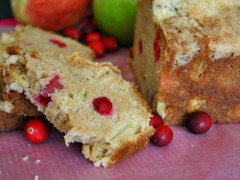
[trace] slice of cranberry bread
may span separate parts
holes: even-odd
[[[61,36],[51,32],[42,30],[31,26],[16,26],[15,31],[11,33],[4,33],[1,35],[0,56],[0,72],[2,68],[3,63],[3,59],[4,54],[2,50],[8,44],[14,42],[20,44],[23,48],[41,53],[48,53],[52,56],[57,58],[58,56],[65,55],[69,55],[75,52],[81,53],[82,56],[88,59],[93,59],[94,53],[87,47],[81,44],[76,41]],[[10,91],[6,93],[4,82],[3,82],[1,77],[3,73],[0,73],[0,109],[0,113],[4,114],[4,118],[9,120],[4,120],[4,124],[9,123],[8,130],[13,130],[21,128],[24,124],[18,119],[24,119],[16,116],[40,116],[41,114],[31,102],[25,98],[23,94]],[[15,62],[14,56],[12,56],[11,62]],[[0,131],[5,130],[4,127],[0,127]],[[11,122],[19,122],[20,125],[16,125],[16,123]],[[13,118],[16,117],[16,120]],[[9,118],[7,117],[9,114]]]
[[[6,53],[10,56],[5,59],[4,68],[4,78],[6,85],[8,91],[24,92],[26,96],[46,117],[59,131],[66,133],[65,138],[66,146],[70,143],[77,142],[83,143],[83,153],[85,157],[94,162],[95,166],[102,166],[107,167],[130,156],[144,148],[147,144],[154,130],[149,124],[151,113],[145,101],[132,83],[123,80],[119,70],[108,63],[95,63],[84,59],[80,54],[76,53],[70,56],[62,56],[55,59],[47,53],[39,53],[24,50],[20,45],[14,45],[6,48]],[[16,61],[11,64],[10,59],[14,56]]]
[[[86,46],[76,41],[66,37],[57,34],[50,31],[43,30],[29,25],[25,26],[17,25],[14,32],[10,34],[8,33],[3,33],[1,37],[1,43],[11,43],[15,41],[19,41],[18,42],[23,48],[31,50],[34,50],[40,53],[44,53],[48,52],[54,56],[65,55],[70,55],[74,52],[77,52],[83,56],[84,58],[94,60],[95,56],[92,50]]]
[[[232,0],[228,1],[218,0],[214,1],[208,0],[204,1],[196,0],[185,1],[175,0],[138,0],[138,11],[134,41],[134,58],[132,65],[135,73],[142,93],[145,98],[154,111],[157,111],[164,119],[165,123],[172,125],[177,125],[184,124],[187,115],[196,111],[204,111],[211,115],[213,121],[219,123],[236,122],[240,122],[240,34],[240,6],[239,1]]]

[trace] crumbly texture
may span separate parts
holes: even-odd
[[[226,1],[220,0],[214,1],[200,1],[158,0],[148,1],[138,0],[138,11],[134,41],[134,58],[132,65],[135,73],[142,93],[154,111],[158,112],[164,119],[165,123],[171,125],[179,125],[184,124],[188,115],[196,111],[204,111],[211,115],[213,121],[217,123],[240,122],[240,38],[240,30],[239,26],[240,16],[240,6],[239,2],[234,0]]]
[[[2,71],[2,67],[4,62],[4,56],[9,56],[10,60],[10,63],[14,63],[16,61],[16,57],[11,55],[11,59],[9,55],[16,53],[16,48],[9,49],[9,54],[5,54],[2,50],[9,44],[14,42],[21,45],[25,49],[31,50],[33,56],[38,54],[33,52],[38,51],[38,53],[47,53],[51,56],[56,58],[62,55],[69,55],[75,52],[79,52],[84,58],[89,59],[94,59],[94,53],[87,47],[81,44],[74,40],[69,39],[56,34],[52,32],[45,31],[31,26],[23,26],[17,25],[15,31],[10,34],[4,33],[2,34],[0,42],[1,42],[0,51],[0,71]],[[7,90],[3,80],[2,73],[0,73],[0,112],[2,112],[7,120],[4,120],[5,125],[8,121],[9,123],[8,130],[12,130],[19,129],[19,126],[16,125],[15,121],[18,122],[26,116],[26,118],[32,116],[40,116],[42,115],[23,94]],[[52,43],[51,40],[56,40],[62,43],[64,47],[60,47],[56,44]],[[17,115],[21,116],[23,118],[19,118]],[[16,116],[16,120],[14,120],[14,116]]]
[[[19,45],[13,44],[6,48],[6,53],[10,55],[4,62],[3,74],[7,89],[24,93],[29,100],[35,105],[58,130],[65,133],[65,141],[67,146],[69,143],[78,142],[83,143],[83,153],[85,157],[94,162],[94,166],[101,166],[108,167],[128,157],[141,150],[145,147],[155,130],[149,124],[151,113],[146,102],[132,83],[123,80],[119,70],[110,63],[96,63],[86,60],[81,54],[75,53],[70,56],[63,56],[55,58],[46,53],[38,53],[33,55],[31,51],[27,51]],[[107,97],[112,104],[111,113],[107,115],[102,114],[95,109],[93,101],[101,97]],[[56,87],[52,88],[49,101],[48,103],[42,103],[44,88],[48,90],[51,83],[55,83]],[[12,55],[16,56],[17,61],[13,64],[9,63],[10,59]],[[12,49],[15,49],[15,54],[12,54]]]

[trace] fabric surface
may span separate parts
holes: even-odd
[[[81,145],[77,143],[72,144],[67,148],[64,143],[63,135],[54,129],[53,130],[48,140],[44,143],[35,145],[30,143],[26,140],[22,131],[8,132],[0,133],[0,179],[22,179],[26,180],[41,179],[105,179],[159,179],[163,180],[168,179],[182,179],[186,180],[190,179],[201,180],[205,179],[210,180],[240,179],[240,124],[230,124],[218,125],[214,124],[207,134],[197,135],[189,133],[185,127],[171,127],[174,134],[173,140],[170,145],[162,148],[149,144],[145,150],[109,168],[95,168],[92,163],[85,159],[81,153]],[[128,57],[129,53],[127,49],[121,49],[113,54],[108,54],[97,61],[110,61],[121,69],[124,78],[135,83],[135,79],[128,62]],[[0,33],[4,31],[10,31],[11,27],[0,27]]]
[[[44,143],[35,145],[28,142],[21,131],[2,133],[0,135],[0,179],[34,179],[37,174],[40,179],[133,179],[147,179],[151,178],[158,179],[194,179],[198,180],[206,179],[210,180],[221,179],[240,179],[240,137],[239,124],[230,124],[226,125],[214,125],[207,134],[199,135],[190,134],[184,127],[172,127],[174,134],[174,138],[170,145],[162,148],[159,148],[151,144],[143,151],[109,168],[95,168],[92,163],[85,159],[81,153],[81,145],[77,143],[71,145],[67,148],[64,143],[63,135],[54,130],[51,134],[50,138]]]

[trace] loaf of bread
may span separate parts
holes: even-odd
[[[61,56],[56,58],[46,53],[39,53],[36,51],[27,50],[22,46],[12,42],[5,50],[3,72],[4,80],[7,91],[15,91],[19,93],[24,93],[29,100],[35,105],[58,130],[65,133],[65,140],[67,147],[69,143],[78,142],[83,143],[83,153],[85,157],[93,162],[95,166],[101,166],[108,167],[115,163],[124,159],[143,149],[149,141],[155,130],[149,124],[151,113],[146,102],[131,82],[124,81],[119,70],[108,63],[98,63],[87,60],[79,53],[75,53],[70,56]]]
[[[187,116],[193,112],[198,111],[203,111],[208,113],[216,123],[240,122],[240,28],[239,24],[240,20],[240,5],[239,1],[231,0],[227,1],[223,0],[190,0],[186,1],[174,0],[155,0],[149,1],[143,0],[139,0],[134,41],[134,56],[132,64],[135,73],[142,93],[154,111],[158,112],[163,117],[166,124],[173,125],[177,125],[184,124]]]
[[[81,53],[81,55],[87,59],[94,59],[94,53],[87,47],[83,45],[76,41],[61,36],[51,32],[46,31],[30,26],[16,26],[15,31],[11,33],[4,33],[1,35],[0,46],[0,94],[0,117],[5,117],[0,119],[0,131],[22,129],[26,121],[21,122],[25,115],[27,119],[32,116],[40,116],[42,115],[32,103],[28,100],[27,100],[23,94],[10,91],[6,92],[5,86],[1,76],[2,76],[3,55],[4,57],[3,49],[9,44],[14,42],[21,45],[25,49],[33,51],[37,51],[39,53],[50,53],[48,55],[56,58],[62,55],[69,55],[75,52]],[[14,59],[11,60],[14,61]]]

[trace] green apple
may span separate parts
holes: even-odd
[[[137,0],[94,0],[93,3],[93,12],[96,23],[96,24],[101,31],[106,34],[115,37],[121,44],[126,45],[131,45],[133,40],[133,36],[135,23],[137,8]]]

